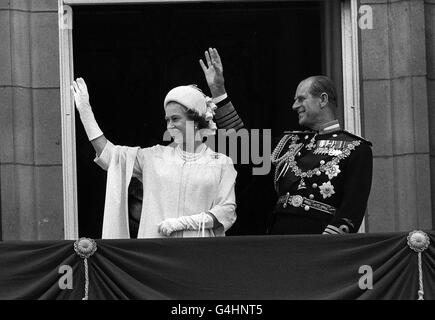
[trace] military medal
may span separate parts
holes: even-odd
[[[318,147],[314,150],[314,154],[322,155],[337,156],[341,154],[344,143],[343,141],[327,140],[320,140],[322,141],[318,141]]]
[[[330,180],[338,175],[341,171],[338,164],[329,164],[325,170],[325,174],[328,176],[329,180]]]
[[[304,147],[304,143],[296,143],[298,137],[294,135],[288,135],[283,138],[275,149],[271,156],[272,163],[276,165],[275,170],[274,184],[276,190],[278,180],[287,174],[289,168],[296,177],[300,178],[298,186],[298,190],[305,189],[306,185],[305,179],[313,177],[315,175],[319,176],[323,173],[328,176],[329,180],[337,176],[341,171],[339,167],[340,161],[350,155],[353,150],[362,143],[358,140],[350,142],[331,140],[320,140],[316,142],[314,136],[311,140],[305,147],[310,150],[315,147],[314,154],[321,154],[334,156],[326,164],[324,160],[320,161],[320,166],[316,168],[307,171],[303,171],[299,168],[295,159],[298,152]],[[319,190],[324,199],[330,197],[335,193],[333,184],[329,181],[319,186]],[[286,152],[280,158],[279,156],[290,139],[291,141]]]
[[[336,156],[340,154],[341,154],[341,150],[343,146],[344,142],[342,141],[334,141],[329,150],[328,154],[332,156]]]
[[[298,186],[298,190],[305,189],[306,189],[306,184],[303,177],[302,176],[300,182]]]
[[[328,155],[333,156],[339,156],[337,155],[341,154],[341,150],[329,150],[328,153]]]
[[[319,141],[318,142],[317,147],[314,151],[313,153],[316,154],[320,155],[324,155],[328,153],[327,144],[327,140],[321,140]]]
[[[325,199],[332,196],[334,193],[335,195],[334,187],[329,180],[328,182],[324,183],[320,186],[319,185],[320,192],[324,199]]]
[[[315,147],[316,143],[315,139],[317,135],[317,132],[312,138],[309,144],[307,146],[306,144],[306,148],[307,150],[311,150]]]
[[[293,154],[288,158],[288,162],[291,169],[295,176],[301,179],[298,186],[298,190],[306,188],[305,178],[310,178],[314,175],[321,175],[323,171],[328,177],[330,179],[337,176],[341,171],[338,164],[343,159],[349,156],[351,152],[354,148],[360,144],[360,141],[357,140],[352,142],[346,146],[344,150],[340,151],[338,155],[331,160],[326,163],[324,160],[320,161],[320,166],[317,168],[311,169],[307,171],[303,171],[299,168],[295,159],[295,155]],[[321,193],[324,198],[330,197],[335,193],[333,185],[329,182],[323,184],[321,189]],[[324,140],[326,141],[319,141],[324,149],[328,149],[333,142],[332,140],[331,142]]]

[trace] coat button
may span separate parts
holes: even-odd
[[[309,211],[310,208],[307,204],[304,208],[305,211]]]
[[[320,165],[324,165],[325,163],[324,159],[323,161],[322,159],[320,162]]]
[[[311,200],[314,199],[314,195],[312,194],[310,194],[309,197]]]
[[[319,186],[315,183],[313,183],[312,186],[313,188],[317,188]]]

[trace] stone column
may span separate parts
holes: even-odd
[[[63,238],[63,203],[62,180],[61,133],[59,74],[58,25],[57,0],[0,0],[0,104],[1,108],[0,125],[0,139],[1,223],[3,240],[38,240]]]
[[[427,75],[425,21],[425,0],[390,1],[362,0],[361,4],[371,5],[373,12],[373,30],[361,30],[363,122],[364,135],[374,143],[374,172],[372,188],[368,208],[368,232],[404,231],[419,228],[432,229],[430,166]]]
[[[430,157],[431,179],[431,196],[432,202],[435,206],[435,0],[425,0],[425,22],[426,44],[427,81],[429,116]],[[432,229],[435,229],[435,207],[432,210],[432,216],[433,222]]]

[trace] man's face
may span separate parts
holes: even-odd
[[[298,113],[299,121],[299,125],[314,129],[319,122],[321,110],[321,98],[312,96],[309,92],[311,84],[311,80],[307,80],[301,82],[297,88],[292,109]]]

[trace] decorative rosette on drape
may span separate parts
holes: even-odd
[[[424,300],[423,280],[422,263],[422,258],[421,253],[429,247],[430,241],[429,236],[424,232],[420,230],[416,230],[409,233],[407,237],[407,243],[409,247],[413,250],[418,253],[418,263],[419,277],[419,281],[418,300]]]
[[[74,245],[74,249],[77,254],[78,255],[82,258],[84,259],[85,275],[85,296],[81,299],[84,300],[88,300],[89,285],[89,281],[88,266],[87,259],[93,255],[96,251],[97,250],[97,246],[96,242],[92,239],[88,238],[80,238],[79,240],[75,241]]]

